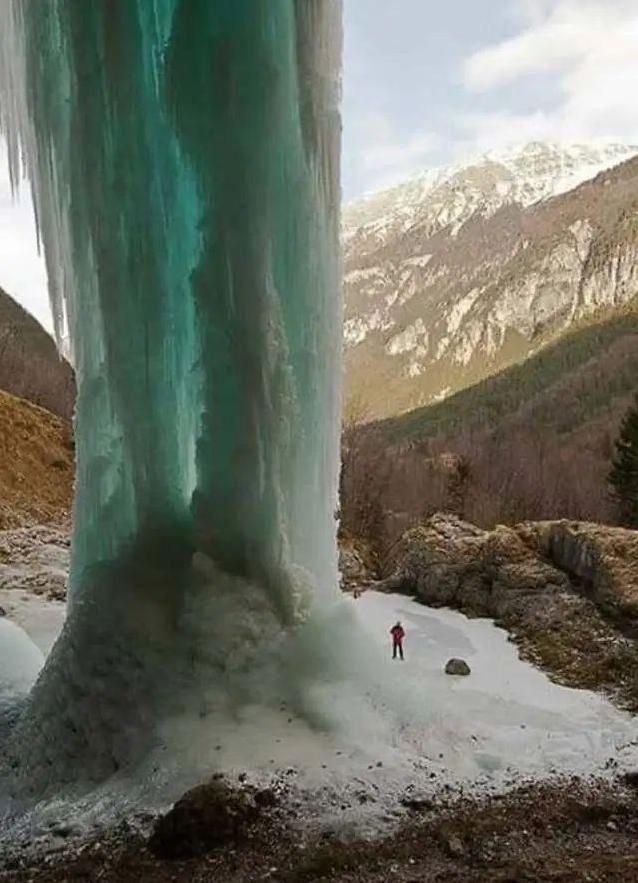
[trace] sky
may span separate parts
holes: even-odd
[[[638,143],[638,3],[633,0],[385,0],[345,0],[343,189],[346,200],[399,182],[421,170],[453,162],[484,151],[540,139],[566,142],[608,139]],[[47,326],[51,327],[43,263],[37,252],[28,186],[18,201],[13,201],[0,154],[0,284]]]
[[[480,152],[535,140],[578,141],[609,138],[637,142],[638,130],[638,4],[633,0],[412,0],[345,0],[344,152],[343,159],[344,198],[348,199],[399,182],[420,169],[446,164]]]

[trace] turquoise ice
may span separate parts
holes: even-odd
[[[197,685],[200,701],[213,681],[235,699],[289,635],[333,601],[337,587],[336,530],[341,323],[339,285],[340,1],[336,0],[49,0],[45,3],[2,0],[1,117],[16,183],[24,167],[33,185],[37,219],[45,251],[58,340],[69,349],[79,381],[76,422],[77,476],[69,620],[35,688],[18,729],[16,746],[28,745],[27,779],[36,789],[82,777],[101,779],[135,759],[154,740],[156,720],[169,707],[174,715]]]

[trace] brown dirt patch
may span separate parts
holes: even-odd
[[[337,837],[309,838],[288,828],[274,814],[240,846],[234,842],[191,861],[165,861],[152,856],[142,837],[129,836],[124,828],[83,847],[81,855],[63,851],[34,866],[0,872],[0,880],[10,883],[94,883],[144,883],[154,881],[246,883],[266,879],[276,883],[314,883],[318,881],[340,881],[344,883],[452,883],[536,881],[559,881],[563,883],[595,883],[638,880],[638,793],[621,782],[589,785],[574,779],[558,783],[525,785],[509,795],[453,802],[413,814],[395,835],[376,841],[340,842]]]
[[[74,472],[74,457],[71,427],[64,420],[33,404],[4,392],[0,391],[0,530],[34,524],[64,524],[69,522],[72,503]]]

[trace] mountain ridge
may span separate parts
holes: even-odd
[[[501,204],[511,201],[521,205],[527,205],[566,192],[615,164],[638,154],[638,146],[612,141],[562,144],[558,142],[531,141],[514,146],[502,151],[490,150],[469,157],[464,161],[437,167],[415,174],[399,184],[366,193],[346,204],[343,214],[346,239],[353,231],[367,223],[387,222],[383,207],[389,203],[390,215],[404,212],[412,203],[418,212],[421,202],[438,187],[461,177],[480,174],[480,169],[501,166],[515,178],[518,174],[520,192],[513,194],[507,189],[500,189]]]
[[[345,239],[345,329],[346,399],[371,418],[385,417],[437,401],[525,358],[580,319],[603,307],[624,304],[638,292],[638,247],[634,219],[638,213],[638,158],[633,157],[568,191],[533,201],[540,188],[525,188],[525,179],[516,182],[517,192],[526,192],[525,198],[501,187],[498,206],[493,197],[500,184],[490,168],[482,190],[473,187],[460,215],[456,210],[462,202],[457,194],[454,213],[446,212],[443,226],[438,204],[430,192],[408,226],[385,227],[381,238],[364,226]],[[559,179],[564,186],[565,157],[536,143],[519,158],[542,172],[544,193],[549,193]],[[615,144],[600,161],[604,164],[636,149]],[[587,153],[585,167],[591,171],[595,154]],[[476,192],[489,196],[477,209]],[[573,171],[572,181],[583,175],[583,164]]]

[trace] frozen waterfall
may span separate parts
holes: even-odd
[[[14,733],[12,752],[28,786],[39,791],[78,781],[98,781],[133,763],[158,740],[158,722],[190,711],[282,699],[304,705],[299,681],[339,653],[322,647],[322,621],[336,600],[336,525],[341,329],[338,257],[341,21],[339,0],[129,0],[125,3],[1,0],[0,114],[15,183],[25,171],[32,182],[59,340],[68,340],[78,379],[76,426],[77,478],[69,618]],[[293,641],[302,663],[285,663]]]

